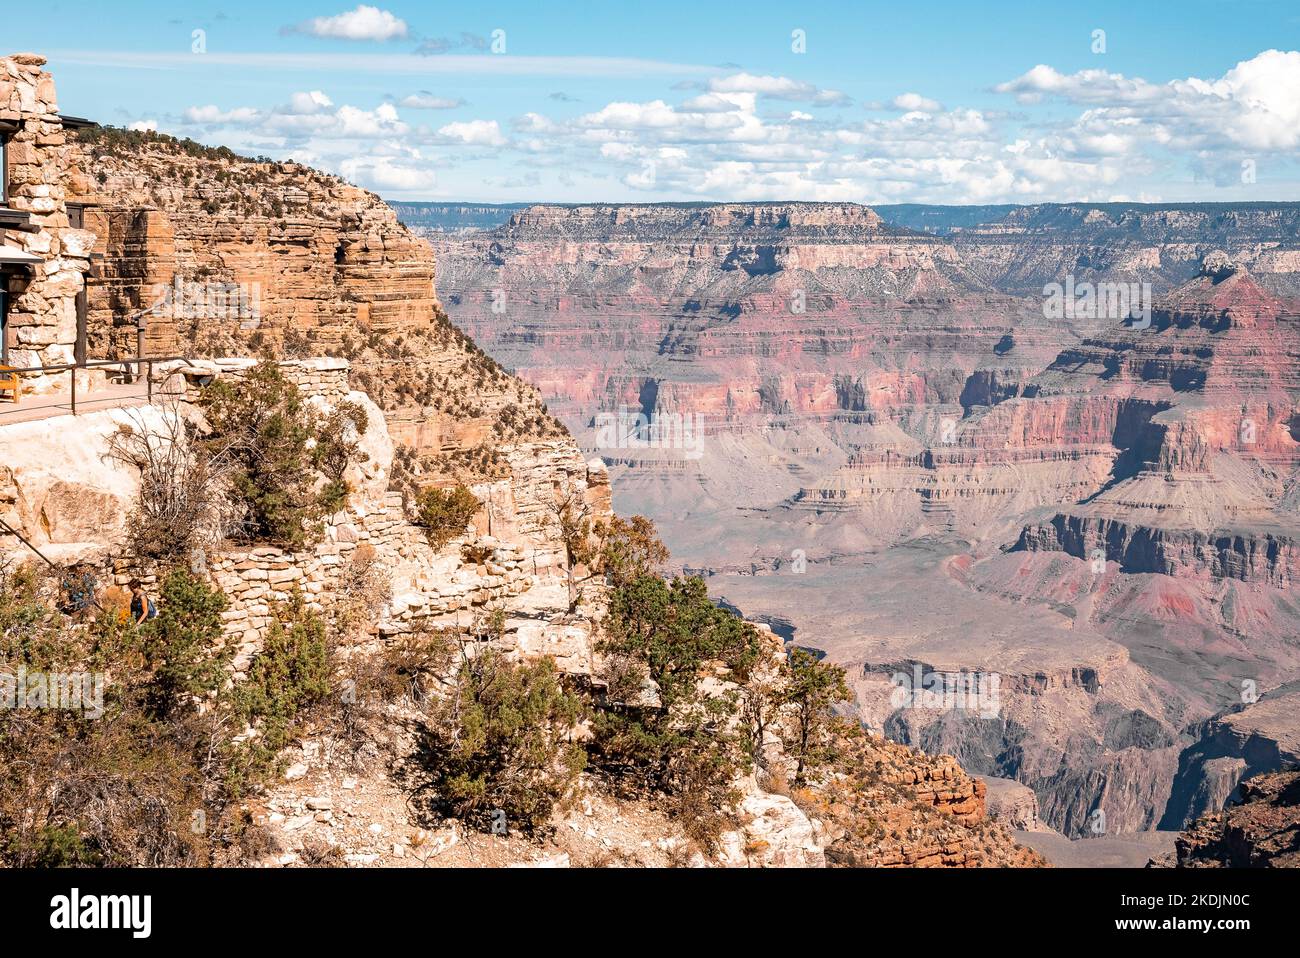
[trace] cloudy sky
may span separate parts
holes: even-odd
[[[1093,200],[1201,201],[1300,200],[1300,8],[1291,0],[1052,3],[1044,2],[700,2],[429,3],[261,2],[56,2],[38,14],[6,21],[3,52],[30,50],[48,55],[65,112],[120,126],[138,126],[325,168],[389,198],[486,202],[777,199],[973,203]]]

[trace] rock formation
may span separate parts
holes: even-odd
[[[1297,477],[1300,473],[1300,317],[1295,204],[1159,207],[1116,203],[1006,209],[922,234],[851,203],[531,207],[484,234],[437,235],[442,302],[491,353],[535,384],[588,450],[609,463],[616,508],[654,517],[678,560],[736,607],[849,666],[868,726],[910,743],[956,755],[967,769],[1030,785],[1045,823],[1073,837],[1180,826],[1188,808],[1223,799],[1238,775],[1203,741],[1209,720],[1239,707],[1244,681],[1264,693],[1291,679],[1296,668]],[[1003,695],[997,720],[891,706],[892,675],[921,670],[998,674]],[[1137,284],[1132,320],[1107,307],[1054,314],[1045,302],[1046,284]],[[701,422],[702,442],[656,442],[655,422]],[[635,426],[612,443],[600,425],[614,415]],[[1276,715],[1266,736],[1284,737],[1289,722]]]
[[[1152,860],[1147,867],[1209,868],[1222,867],[1278,868],[1300,867],[1300,852],[1297,848],[1296,835],[1300,825],[1300,772],[1291,771],[1261,775],[1243,783],[1240,800],[1222,811],[1212,813],[1194,821],[1176,841],[1175,853]]]

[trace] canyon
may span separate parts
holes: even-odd
[[[705,576],[717,599],[849,668],[862,722],[890,739],[955,756],[965,770],[1031,788],[1042,823],[1069,838],[1107,839],[1179,829],[1234,797],[1245,777],[1295,765],[1295,721],[1286,705],[1300,662],[1300,610],[1295,591],[1300,530],[1300,204],[1085,204],[986,208],[866,207],[842,203],[547,205],[502,212],[500,225],[480,232],[420,227],[421,209],[403,215],[438,251],[440,296],[450,318],[504,366],[532,384],[585,450],[608,464],[615,510],[654,518],[681,569]],[[992,717],[964,708],[898,707],[897,691],[915,669],[922,675],[997,676],[1000,705]],[[1060,316],[1044,306],[1049,283],[1099,293]],[[1147,285],[1150,309],[1130,314],[1105,297],[1121,284]]]
[[[85,227],[69,233],[63,210],[31,231],[30,245],[74,237],[84,252],[64,290],[80,315],[61,309],[50,357],[71,354],[74,335],[99,365],[77,372],[92,398],[108,385],[140,388],[108,408],[0,419],[0,573],[40,555],[55,567],[80,569],[117,595],[135,579],[157,595],[163,571],[129,552],[127,521],[143,494],[140,470],[112,451],[125,435],[166,447],[207,428],[198,399],[215,382],[237,389],[260,361],[273,364],[314,415],[328,417],[345,406],[364,412],[342,507],[321,519],[320,537],[299,547],[215,539],[188,557],[190,569],[225,597],[219,628],[235,684],[243,683],[277,627],[275,610],[296,597],[313,613],[331,617],[342,595],[364,599],[367,626],[346,639],[348,657],[380,656],[406,635],[479,629],[489,613],[500,618],[492,645],[514,662],[549,660],[573,687],[602,687],[599,635],[608,591],[600,574],[571,561],[560,505],[576,505],[593,522],[612,517],[609,472],[602,461],[585,455],[533,386],[507,372],[449,320],[435,284],[435,255],[377,196],[299,164],[253,159],[152,133],[89,127],[65,135],[42,58],[22,54],[12,69],[42,91],[40,128],[55,158],[43,165]],[[340,862],[350,865],[641,865],[969,867],[1044,863],[1009,833],[1025,813],[988,807],[986,785],[954,761],[871,735],[855,740],[854,781],[786,793],[761,787],[754,774],[740,781],[735,827],[701,851],[650,801],[614,797],[585,775],[545,844],[513,833],[462,843],[460,824],[419,814],[401,770],[416,764],[408,714],[389,706],[374,763],[362,774],[344,774],[328,732],[305,733],[285,752],[283,776],[244,800],[240,814],[269,837],[267,845],[230,863],[279,866]],[[412,521],[407,498],[418,489],[464,486],[478,502],[473,517],[440,544]],[[38,324],[47,271],[41,263],[26,290],[20,331]],[[759,636],[782,661],[782,637],[760,623]],[[131,361],[140,345],[153,362],[142,370]],[[57,381],[31,384],[58,393]],[[258,736],[250,726],[235,742]]]

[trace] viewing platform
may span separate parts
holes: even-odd
[[[23,394],[17,402],[0,401],[0,426],[73,414],[72,397],[67,390],[44,394]],[[149,401],[147,385],[143,382],[128,384],[107,384],[87,392],[79,392],[76,398],[76,413],[85,413],[101,411],[106,409],[144,404]]]

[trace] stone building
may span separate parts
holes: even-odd
[[[32,53],[0,57],[0,317],[0,365],[19,368],[68,364],[85,358],[86,326],[86,281],[96,235],[82,228],[82,208],[67,202],[67,190],[79,176],[73,147],[66,140],[66,130],[88,124],[60,114],[52,75],[44,70],[45,59]],[[24,375],[23,391],[43,391],[67,388],[70,377],[65,373]]]

